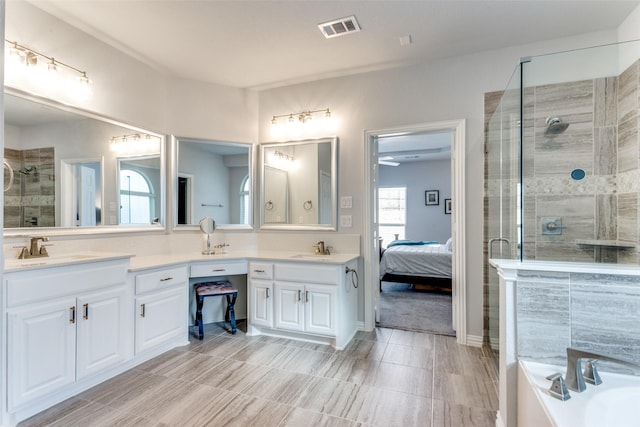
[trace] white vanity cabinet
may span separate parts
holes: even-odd
[[[273,298],[274,294],[273,275],[273,264],[252,262],[249,267],[249,299],[251,302],[249,309],[249,322],[254,325],[267,327],[269,328],[273,327]]]
[[[357,300],[357,290],[347,278],[346,268],[356,268],[355,261],[348,264],[323,264],[316,262],[286,262],[275,261],[271,263],[251,263],[250,268],[250,310],[249,329],[251,334],[269,334],[329,343],[340,349],[344,348],[356,332]],[[266,277],[259,277],[261,271],[272,272],[272,276]]]
[[[70,267],[54,267],[8,273],[4,274],[4,309],[7,321],[8,409],[13,412],[38,399],[50,396],[85,379],[89,379],[132,358],[131,306],[126,287],[126,274],[128,259],[124,260],[88,263]]]
[[[136,355],[145,352],[151,352],[155,349],[160,351],[176,345],[184,345],[188,343],[188,303],[189,274],[187,265],[183,265],[172,268],[153,269],[135,274],[135,349]]]

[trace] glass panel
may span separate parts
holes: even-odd
[[[489,258],[514,259],[520,255],[520,242],[518,224],[518,217],[520,169],[519,165],[520,145],[520,73],[517,69],[504,92],[488,94],[485,99],[485,112],[492,117],[487,124],[485,165],[486,225],[487,263],[485,267],[485,280],[486,334],[490,348],[495,356],[494,360],[497,366],[499,346],[499,278],[496,270],[488,264]]]
[[[640,191],[638,126],[640,115],[638,111],[640,55],[640,41],[635,41],[534,57],[523,66],[524,98],[523,191],[524,259],[639,264],[638,195]]]

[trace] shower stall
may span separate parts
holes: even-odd
[[[640,40],[533,57],[522,59],[504,91],[485,94],[485,269],[484,273],[485,329],[486,345],[497,355],[499,339],[499,279],[495,269],[489,265],[489,258],[525,261],[625,264],[640,264],[639,240],[640,148]]]

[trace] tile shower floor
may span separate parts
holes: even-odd
[[[330,347],[270,337],[247,337],[242,322],[236,336],[231,336],[218,324],[207,325],[203,342],[192,337],[189,345],[168,352],[22,422],[18,426],[249,426],[253,427],[316,426],[365,427],[494,426],[497,405],[497,378],[483,349],[458,345],[453,337],[380,328],[370,332],[359,332],[344,351],[336,351]]]

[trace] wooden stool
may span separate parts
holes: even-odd
[[[204,300],[204,298],[214,296],[226,296],[227,306],[225,316],[225,321],[230,322],[232,334],[235,334],[237,330],[236,325],[235,312],[234,307],[237,297],[238,290],[232,286],[229,281],[225,281],[197,283],[194,287],[196,296],[197,306],[196,320],[198,324],[199,332],[199,339],[202,340],[204,336],[203,330],[202,311]]]

